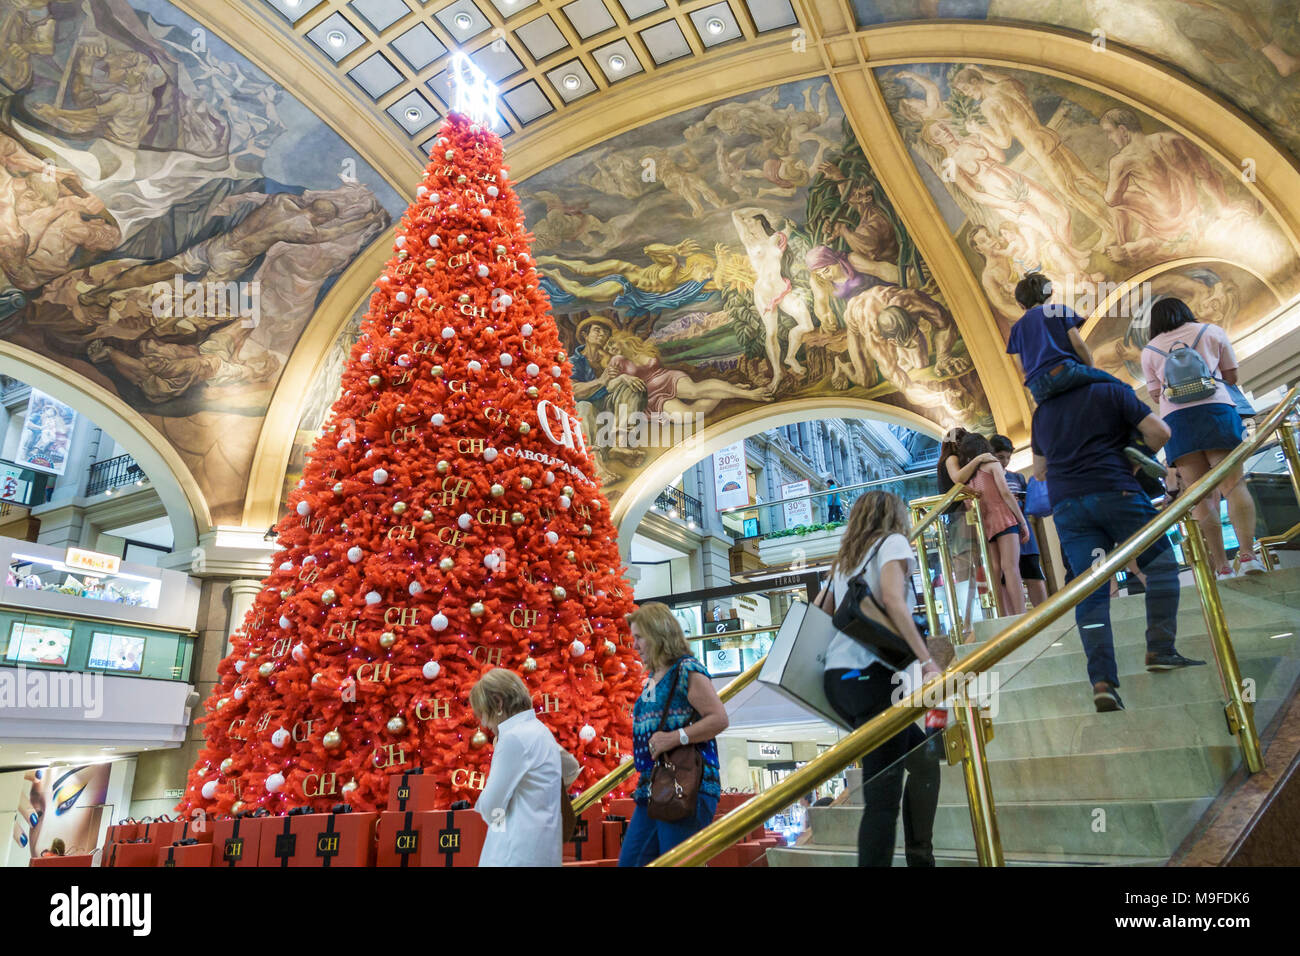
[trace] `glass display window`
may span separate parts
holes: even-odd
[[[68,566],[59,560],[15,553],[11,558],[6,581],[9,586],[45,592],[51,592],[114,604],[152,609],[158,609],[161,584],[159,579],[124,572],[104,573]]]

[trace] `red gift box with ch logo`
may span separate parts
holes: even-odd
[[[317,868],[364,867],[373,865],[375,850],[375,830],[379,813],[335,812],[291,815],[269,818],[264,824],[259,852],[259,867],[313,867]]]
[[[208,867],[212,865],[214,849],[211,842],[194,844],[180,845],[174,844],[160,848],[157,857],[157,866],[170,868],[177,867]]]
[[[378,829],[378,865],[392,867],[477,867],[487,832],[487,824],[477,812],[472,810],[440,811],[386,811],[380,814]]]
[[[387,810],[392,811],[433,811],[436,806],[436,778],[431,776],[427,777],[422,774],[404,773],[393,778],[390,783]]]
[[[278,819],[270,817],[240,817],[220,820],[210,823],[213,849],[211,863],[212,867],[254,867],[259,865],[261,839],[264,827]]]

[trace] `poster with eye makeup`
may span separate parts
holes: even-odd
[[[92,852],[96,846],[107,799],[112,763],[103,763],[81,766],[63,766],[27,771],[21,784],[13,840],[33,858],[56,852],[55,840],[61,841],[63,855],[74,855]]]

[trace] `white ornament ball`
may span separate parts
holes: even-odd
[[[363,550],[358,546],[354,546],[348,549],[347,556],[351,563],[357,563],[361,561],[364,556]]]
[[[268,792],[275,793],[282,789],[285,783],[285,777],[281,774],[277,772],[271,774],[266,778],[265,785]]]
[[[409,367],[411,363],[411,359],[409,355],[403,354],[397,358],[397,364],[402,367]]]
[[[455,154],[453,150],[450,149],[445,152],[445,159],[450,160],[454,159]]]
[[[526,367],[526,373],[530,376],[535,376],[539,374],[540,370],[538,366],[534,363],[529,363]]]
[[[427,289],[421,286],[417,288],[415,293],[417,298],[427,297],[429,293]]]
[[[289,732],[282,727],[272,734],[271,741],[273,745],[278,748],[285,747],[290,738]]]
[[[484,278],[488,276],[489,270],[486,265],[480,264],[476,270],[477,274],[480,278]]]
[[[367,353],[363,353],[360,360],[362,364],[371,364],[372,360],[372,357],[370,353],[366,352]]]
[[[498,566],[500,562],[499,556],[493,553],[489,553],[483,557],[483,564],[490,570],[495,570]]]
[[[557,533],[553,531],[548,531],[546,534],[546,539],[549,543],[553,545],[558,543],[559,537]]]
[[[436,192],[432,192],[429,197],[430,201],[434,203],[439,203],[441,198],[440,194]]]
[[[301,516],[306,516],[310,514],[311,508],[309,503],[305,501],[298,501],[296,508],[297,513]]]
[[[553,484],[555,480],[555,476],[553,472],[547,471],[544,476],[544,481],[547,486]]]
[[[431,680],[436,679],[439,674],[441,669],[437,661],[427,661],[422,668],[422,673],[425,678]]]
[[[570,653],[575,657],[581,656],[585,652],[586,648],[582,641],[575,639],[570,646]]]
[[[242,674],[247,662],[243,660],[239,660],[235,662],[234,668],[237,674]]]
[[[414,596],[420,594],[423,589],[421,584],[417,581],[411,581],[408,586],[408,593]]]
[[[430,247],[437,248],[440,244],[440,238],[437,234],[433,234],[428,238],[427,243]]]
[[[558,378],[562,375],[562,369],[557,365],[552,367],[551,374],[552,372],[553,377]]]
[[[430,420],[431,424],[435,426],[442,426],[445,422],[445,416],[441,413],[435,413]]]
[[[343,450],[347,446],[351,444],[351,440],[344,438],[339,441],[335,447],[339,450]]]
[[[406,237],[398,235],[395,240],[395,243],[399,248],[405,246],[406,242]]]
[[[448,326],[442,329],[441,334],[442,338],[448,340],[455,336],[455,331],[452,327]]]
[[[245,695],[245,688],[241,686],[234,690],[232,695],[236,701],[242,700]]]
[[[483,457],[486,462],[493,462],[498,456],[498,451],[493,447],[486,447],[483,453]]]
[[[590,724],[586,724],[580,729],[579,736],[583,742],[589,742],[595,739],[596,733],[595,729]]]
[[[293,566],[291,561],[285,561],[279,566],[280,570],[285,571],[293,570],[292,569]]]
[[[513,364],[513,358],[508,354],[502,353],[499,358],[500,363],[504,368]]]
[[[279,619],[279,626],[283,629],[287,629],[291,626],[291,622],[287,617],[282,615]]]
[[[472,371],[476,372],[480,371],[482,367],[481,363],[476,360],[470,360],[468,363],[468,368]]]
[[[443,631],[450,625],[447,617],[441,613],[436,613],[431,620],[431,625],[434,631]]]
[[[471,515],[467,513],[464,513],[457,518],[458,526],[463,530],[468,530],[472,525],[473,520]]]
[[[423,197],[428,191],[428,187],[423,185],[417,187],[417,197]]]
[[[307,650],[305,643],[299,642],[292,649],[291,653],[294,660],[300,663],[305,659]]]
[[[559,498],[559,504],[562,509],[568,509],[571,504],[571,499],[565,495],[561,495]]]
[[[388,479],[388,472],[384,469],[380,468],[375,470],[373,474],[373,480],[375,484],[384,484]]]
[[[204,799],[211,800],[215,797],[218,786],[218,781],[214,780],[205,782],[201,789],[201,793]]]
[[[365,600],[368,605],[373,605],[379,603],[382,599],[381,595],[377,592],[371,591],[365,595]]]
[[[489,197],[495,198],[499,195],[499,191],[498,187],[494,185],[489,185],[486,191]]]
[[[399,291],[395,296],[396,301],[403,304],[408,303],[409,297],[405,291]]]
[[[531,336],[533,329],[532,325],[525,323],[521,328],[521,334],[525,337]]]

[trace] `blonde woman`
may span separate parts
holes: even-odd
[[[648,674],[647,685],[634,706],[633,720],[635,765],[639,775],[634,797],[636,807],[624,837],[619,860],[620,867],[642,867],[703,828],[712,820],[721,793],[716,738],[729,724],[727,715],[704,666],[691,654],[679,623],[666,605],[653,602],[642,605],[628,618],[635,647]],[[649,817],[648,804],[651,776],[657,756],[674,747],[697,744],[705,765],[695,815],[677,822],[658,821]]]
[[[511,671],[499,668],[487,671],[471,689],[469,701],[476,718],[488,732],[496,736],[488,778],[475,808],[489,826],[478,866],[560,866],[562,861],[561,802],[566,788],[578,775],[577,761],[557,744],[551,733],[535,715],[531,696],[521,677]]]
[[[920,663],[920,674],[912,673],[913,687],[941,672],[913,621],[914,593],[909,584],[915,568],[906,504],[894,494],[874,490],[861,496],[854,504],[827,585],[818,597],[818,605],[833,614],[854,576],[863,575],[872,594],[886,612],[894,631],[906,641]],[[925,743],[925,735],[914,722],[862,760],[862,793],[864,809],[858,833],[859,866],[892,866],[896,832],[901,800],[907,811],[903,814],[905,855],[909,866],[933,866],[932,834],[939,790],[939,767]],[[829,703],[847,724],[855,729],[889,708],[902,677],[865,646],[842,633],[835,634],[827,648],[823,683]]]

